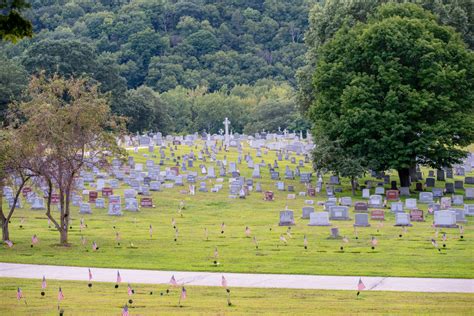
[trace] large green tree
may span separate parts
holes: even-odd
[[[332,141],[337,141],[341,148],[354,158],[364,158],[367,167],[380,171],[390,169],[398,170],[401,186],[409,186],[409,170],[417,163],[439,168],[458,162],[467,154],[462,148],[474,141],[474,130],[471,125],[474,120],[474,55],[453,28],[439,25],[433,15],[414,4],[387,4],[379,7],[368,23],[360,23],[351,28],[346,27],[338,31],[334,37],[321,47],[314,75],[313,86],[315,100],[310,109],[312,119],[315,125],[315,137],[322,135]]]
[[[30,7],[27,1],[21,0],[0,0],[0,40],[4,40],[15,41],[24,37],[31,37],[33,33],[32,23],[21,14],[23,10]]]

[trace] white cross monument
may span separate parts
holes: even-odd
[[[229,136],[229,126],[231,122],[229,121],[227,117],[226,117],[223,123],[225,127],[225,145],[228,146],[229,146],[229,141],[230,143]]]

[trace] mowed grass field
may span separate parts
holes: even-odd
[[[383,314],[398,315],[472,315],[474,294],[442,293],[384,292],[362,292],[358,298],[355,291],[342,291],[304,290],[231,288],[230,297],[232,305],[228,307],[225,289],[218,287],[186,287],[188,297],[178,305],[181,288],[171,288],[168,294],[165,286],[132,284],[135,293],[130,298],[127,293],[127,285],[123,284],[116,290],[113,283],[93,283],[92,288],[88,288],[87,282],[79,282],[47,280],[47,287],[44,298],[41,294],[41,280],[0,278],[0,315],[58,315],[58,287],[62,288],[64,299],[60,303],[59,309],[64,311],[64,315],[120,315],[124,305],[128,304],[130,315],[173,315],[177,314],[192,315],[270,315],[288,314],[293,315],[379,315]],[[24,299],[17,301],[16,294],[18,286],[22,289]],[[127,302],[132,299],[132,305]]]
[[[279,162],[280,175],[285,183],[295,185],[296,200],[287,199],[288,192],[279,192],[270,178],[268,168],[262,168],[262,179],[254,179],[262,183],[263,190],[275,191],[275,201],[264,201],[262,193],[253,192],[245,199],[229,199],[228,176],[224,180],[224,189],[217,193],[202,193],[197,191],[195,196],[181,193],[187,186],[161,190],[152,194],[155,207],[134,212],[123,211],[124,217],[108,217],[106,209],[93,209],[93,215],[80,215],[77,208],[73,208],[71,228],[69,236],[70,247],[58,246],[59,234],[53,228],[49,228],[44,211],[33,211],[26,207],[16,211],[11,224],[11,238],[15,244],[11,249],[4,245],[0,249],[0,261],[7,262],[101,267],[172,270],[335,275],[397,276],[426,277],[467,278],[474,277],[474,227],[469,217],[461,237],[460,229],[440,229],[437,235],[432,225],[433,215],[426,215],[426,222],[416,222],[405,231],[399,227],[394,227],[395,219],[387,207],[385,222],[370,221],[372,227],[353,229],[354,221],[332,221],[332,227],[338,227],[342,236],[346,236],[350,242],[330,238],[330,227],[307,226],[309,219],[300,219],[305,199],[315,199],[315,212],[324,210],[316,202],[326,200],[325,191],[314,198],[298,196],[298,192],[305,191],[305,186],[297,180],[284,180],[285,165],[290,165],[293,170],[297,164],[291,164],[289,160]],[[294,212],[296,225],[290,228],[278,226],[279,214],[286,206]],[[246,145],[243,154],[250,152],[257,164],[263,158],[267,164],[277,159],[275,152],[270,151],[261,158],[255,158],[255,152]],[[141,148],[139,153],[130,152],[138,163],[145,163],[149,151]],[[222,159],[225,153],[228,162],[237,161],[237,150],[233,147],[230,152],[218,154],[218,159]],[[193,150],[197,156],[198,149],[182,145],[175,152],[175,158]],[[243,176],[250,177],[252,171],[243,160],[238,168]],[[351,195],[348,180],[343,179],[343,193],[337,193],[338,197]],[[166,154],[170,159],[162,169],[175,165],[167,147]],[[40,243],[31,248],[31,238],[34,233],[38,236]],[[373,236],[379,241],[376,249],[371,249],[370,241]],[[437,240],[442,249],[438,251],[431,244],[432,237]],[[209,190],[217,182],[213,180],[206,180]],[[185,201],[185,210],[178,212],[180,201]],[[79,226],[82,217],[88,227],[82,230]],[[100,248],[93,252],[91,244],[95,241]],[[198,172],[200,161],[195,161],[193,170]],[[311,171],[311,165],[306,163],[302,171]],[[248,225],[252,236],[247,237],[244,230]],[[303,245],[304,235],[309,242],[306,250]],[[285,246],[280,239],[282,233],[288,242]],[[155,147],[156,161],[159,162],[159,149]],[[426,214],[427,205],[417,204]],[[173,218],[178,230],[178,235],[172,225]],[[258,250],[253,241],[254,235],[258,243]],[[353,201],[362,200],[359,193]],[[225,223],[224,234],[221,230],[221,223]],[[151,237],[149,230],[150,224],[154,230]],[[446,233],[446,241],[442,241],[442,233]],[[113,193],[122,193],[125,186]],[[444,186],[444,182],[436,182],[437,186]],[[217,247],[218,259],[213,258]],[[115,241],[117,232],[121,241]],[[324,180],[328,181],[330,175],[325,175]],[[297,161],[304,157],[295,155]],[[393,172],[392,180],[398,179]],[[354,218],[353,206],[350,217]],[[199,189],[199,179],[195,185]],[[208,161],[205,165],[214,164]]]

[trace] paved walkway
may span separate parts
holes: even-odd
[[[191,272],[144,270],[119,269],[123,283],[167,284],[173,274],[179,284],[184,284],[202,286],[221,286],[221,276],[224,275],[227,280],[229,287],[282,288],[303,289],[346,290],[356,290],[359,276],[327,276],[305,275],[263,274],[225,273],[203,272]],[[377,277],[362,277],[366,290],[379,291],[437,292],[447,292],[474,293],[474,279],[447,279],[425,278]],[[80,267],[0,263],[0,277],[40,279],[45,275],[47,279],[88,281],[88,268]],[[91,268],[94,281],[109,282],[115,282],[118,269],[106,268]]]

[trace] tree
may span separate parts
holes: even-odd
[[[9,225],[12,216],[16,209],[18,200],[23,189],[27,183],[34,175],[29,168],[33,160],[39,157],[34,155],[35,145],[28,140],[20,136],[18,132],[10,128],[0,130],[0,192],[3,193],[3,189],[10,179],[14,187],[13,194],[13,199],[6,214],[3,210],[3,206],[2,202],[3,194],[0,194],[0,222],[2,230],[2,241],[10,240]]]
[[[474,56],[452,28],[439,25],[433,15],[413,4],[389,4],[380,6],[368,23],[361,23],[351,28],[344,28],[338,31],[335,36],[322,47],[314,76],[313,88],[315,100],[311,107],[311,117],[316,127],[315,138],[322,136],[337,142],[349,156],[363,159],[366,167],[379,171],[394,169],[398,170],[401,186],[409,186],[409,169],[419,163],[438,168],[449,166],[460,161],[467,154],[463,148],[474,140],[472,125],[474,118]]]
[[[9,59],[2,55],[0,55],[0,128],[4,123],[5,117],[8,104],[15,100],[18,100],[21,95],[23,90],[27,85],[28,80],[26,72],[23,67],[19,64],[10,59]]]
[[[23,0],[0,0],[0,39],[3,40],[15,41],[24,37],[31,37],[33,34],[33,30],[32,23],[23,16],[21,11],[31,6],[25,1]]]
[[[41,148],[41,162],[36,165],[37,172],[49,186],[48,195],[47,215],[60,234],[60,242],[63,246],[68,244],[68,233],[71,197],[74,190],[75,180],[82,168],[94,166],[102,167],[107,164],[107,159],[110,155],[119,156],[123,153],[117,144],[114,135],[119,126],[115,117],[111,115],[108,102],[98,91],[98,86],[90,83],[85,79],[65,79],[56,75],[49,79],[42,75],[32,78],[28,88],[29,100],[18,104],[12,109],[16,114],[19,133]],[[51,195],[54,187],[58,189],[60,198],[60,216],[57,221],[50,211]]]
[[[315,139],[315,148],[312,153],[315,170],[321,171],[328,170],[339,176],[350,178],[351,184],[352,194],[355,195],[356,187],[356,179],[364,175],[366,171],[363,160],[360,158],[353,158],[350,154],[340,147],[338,141],[330,141],[327,137],[322,136]]]

